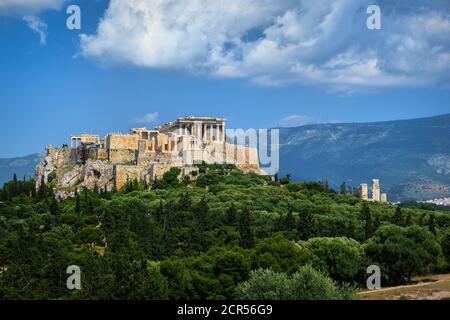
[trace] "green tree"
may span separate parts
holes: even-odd
[[[290,288],[292,298],[296,300],[338,300],[342,298],[338,287],[334,281],[325,275],[314,269],[311,265],[307,265],[300,268],[299,272],[295,273],[292,277]]]
[[[383,225],[375,233],[373,237],[368,240],[365,246],[365,250],[371,264],[375,264],[380,266],[389,283],[395,284],[409,281],[413,275],[429,272],[436,265],[438,256],[442,253],[439,245],[432,234],[423,228],[415,226],[405,228],[393,225]]]
[[[402,226],[404,225],[402,208],[398,205],[395,210],[395,212],[393,216],[392,217],[392,224],[394,224],[398,226]]]
[[[82,229],[75,235],[76,241],[79,244],[89,244],[89,246],[93,249],[95,248],[96,244],[101,242],[102,240],[102,235],[101,231],[97,228],[95,227],[87,226]]]
[[[356,240],[340,237],[338,238],[314,238],[310,239],[306,242],[306,246],[313,255],[313,265],[316,269],[325,271],[334,279],[341,282],[350,282],[354,281],[360,270],[362,265],[364,254],[363,250],[360,244]]]
[[[428,227],[429,225],[429,231],[434,235],[436,235],[435,217],[434,213],[431,213],[429,217],[429,222]]]
[[[447,229],[447,230],[441,240],[442,253],[450,267],[450,229]]]
[[[283,178],[279,179],[280,184],[283,185],[288,185],[291,181],[291,176],[292,175],[288,174]]]
[[[252,258],[253,264],[253,269],[263,268],[264,269],[270,269],[279,272],[285,272],[291,274],[297,271],[299,267],[312,261],[312,254],[306,247],[285,239],[282,233],[278,233],[270,238],[263,239],[256,244]]]
[[[315,224],[314,216],[309,209],[305,208],[306,209],[302,209],[299,213],[299,216],[297,228],[298,234],[300,240],[306,240],[314,236],[315,232]]]
[[[284,273],[278,273],[268,269],[260,269],[252,272],[249,280],[239,285],[236,290],[236,298],[239,300],[288,300],[292,299],[290,288],[290,280],[288,275]]]
[[[364,223],[365,237],[366,240],[371,237],[373,228],[371,212],[370,209],[365,201],[363,201],[362,204],[361,211],[361,215]]]
[[[47,187],[45,183],[44,176],[42,176],[41,181],[39,185],[37,196],[39,200],[40,198],[41,200],[46,198],[48,192]]]
[[[334,281],[320,272],[319,273],[309,265],[300,268],[299,271],[291,276],[283,273],[278,273],[268,269],[260,269],[252,272],[249,280],[239,285],[236,290],[236,298],[243,300],[333,300],[348,299],[352,297],[352,293],[344,292]]]
[[[381,221],[380,214],[375,214],[374,217],[373,225],[372,230],[372,232],[371,237],[375,231],[376,232],[381,225]]]
[[[405,225],[406,227],[414,225],[413,224],[413,220],[412,213],[410,212],[408,212],[406,218]]]
[[[181,173],[181,169],[177,167],[172,167],[168,172],[164,173],[163,177],[163,181],[169,186],[175,187],[176,186],[179,184],[179,180],[178,178]]]
[[[286,216],[283,220],[283,229],[287,231],[290,231],[294,229],[295,225],[295,220],[293,214],[293,210],[292,206],[289,206],[288,211]]]
[[[178,203],[178,207],[180,210],[191,211],[193,207],[193,203],[191,198],[188,192],[184,192],[179,202]]]
[[[240,216],[239,223],[240,243],[241,247],[246,248],[252,248],[254,245],[255,240],[251,225],[251,216],[250,211],[248,207],[245,207],[241,213]]]
[[[232,202],[230,207],[227,209],[226,216],[226,223],[231,226],[235,226],[237,221],[237,210],[234,204],[234,202]]]
[[[248,279],[251,269],[251,260],[246,251],[236,247],[230,248],[214,248],[209,251],[207,255],[207,264],[211,263],[213,266],[211,278],[217,279],[220,284],[219,290],[214,294],[218,296],[222,296],[227,299],[233,299],[236,287],[239,283]],[[213,260],[209,259],[211,256]]]
[[[197,205],[194,214],[195,212],[195,217],[200,227],[204,230],[205,230],[209,229],[208,222],[208,215],[209,207],[206,199],[205,195]]]

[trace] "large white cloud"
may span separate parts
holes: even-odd
[[[447,0],[434,0],[431,5],[425,0],[397,1],[378,1],[382,9],[382,30],[372,31],[366,28],[366,9],[372,2],[365,0],[344,0],[338,1],[318,0],[189,0],[111,0],[109,6],[94,35],[82,35],[81,41],[83,56],[96,58],[106,63],[130,64],[151,68],[170,68],[222,77],[242,77],[263,85],[282,85],[288,83],[325,84],[336,90],[355,90],[374,87],[424,85],[448,82],[450,71],[450,11]]]
[[[0,16],[5,15],[25,15],[34,14],[39,11],[47,9],[59,9],[66,0],[0,0]]]

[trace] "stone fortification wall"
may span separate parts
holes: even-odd
[[[125,149],[110,149],[108,153],[110,153],[108,157],[110,162],[116,164],[125,164],[130,165],[135,163],[136,159],[137,151]]]
[[[139,143],[139,136],[137,135],[129,135],[113,134],[109,134],[105,139],[105,145],[106,149],[111,150],[111,149],[118,150],[125,149],[134,150],[138,150],[139,146],[138,141]]]
[[[132,181],[136,180],[141,181],[149,181],[149,173],[148,169],[139,166],[119,165],[115,165],[114,167],[115,183],[118,190],[122,189],[128,181]]]

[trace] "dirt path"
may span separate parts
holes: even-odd
[[[396,290],[404,288],[406,288],[410,289],[416,287],[420,287],[438,283],[446,281],[447,280],[438,280],[436,281],[426,282],[410,285],[404,285],[392,287],[383,288],[379,289],[362,291],[363,292],[358,292],[358,294],[368,294],[380,292]]]
[[[358,293],[358,295],[369,299],[373,298],[380,299],[396,299],[402,297],[406,297],[412,299],[446,299],[450,297],[450,274],[443,274],[439,275],[435,275],[426,277],[418,277],[412,280],[420,282],[415,284],[383,288],[376,290],[366,290]]]

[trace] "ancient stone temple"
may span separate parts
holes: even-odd
[[[129,133],[110,133],[102,138],[98,135],[84,134],[70,136],[70,145],[59,148],[48,147],[46,156],[36,168],[36,178],[37,188],[42,182],[47,183],[56,179],[56,193],[59,198],[65,198],[84,188],[92,189],[96,186],[100,189],[112,190],[114,188],[120,189],[130,180],[151,181],[160,177],[172,167],[181,167],[183,176],[189,175],[197,168],[196,164],[204,162],[209,163],[227,163],[236,165],[245,172],[253,171],[260,174],[258,151],[255,147],[236,144],[227,141],[226,132],[226,119],[211,117],[187,116],[158,126],[152,130],[145,128],[132,128]]]
[[[225,127],[226,119],[221,118],[199,117],[190,116],[189,117],[180,118],[175,121],[164,124],[156,127],[156,130],[161,133],[168,134],[176,134],[180,136],[190,136],[195,138],[204,142],[225,142]]]
[[[367,201],[386,203],[388,202],[387,195],[386,193],[381,193],[381,187],[380,180],[378,179],[373,179],[372,182],[372,197],[369,197],[369,191],[368,184],[364,183],[360,185],[359,190],[359,194],[361,199]]]

